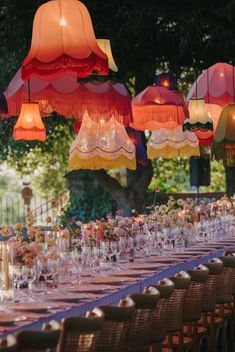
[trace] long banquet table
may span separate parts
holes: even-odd
[[[156,284],[160,280],[166,277],[170,277],[182,270],[189,270],[200,264],[204,263],[215,257],[222,256],[225,250],[235,250],[235,237],[224,241],[217,241],[212,243],[186,249],[182,252],[169,252],[169,254],[162,256],[151,256],[143,259],[137,259],[129,265],[129,270],[117,273],[121,279],[118,284],[112,282],[115,277],[115,273],[110,277],[106,278],[106,287],[100,294],[89,294],[85,293],[83,297],[75,304],[73,303],[61,305],[57,310],[51,311],[44,314],[34,314],[27,312],[23,312],[27,320],[8,326],[0,325],[0,339],[10,334],[29,329],[41,329],[42,325],[52,320],[59,321],[64,318],[76,315],[83,315],[86,311],[91,310],[95,307],[103,305],[113,305],[118,303],[120,299],[124,298],[128,295],[142,292],[145,287],[152,284]],[[89,279],[88,285],[96,285],[102,289],[102,284],[104,286],[105,278],[102,279],[95,277]],[[81,294],[84,284],[83,283],[78,287]],[[132,271],[134,274],[139,270],[140,275],[131,275]],[[52,294],[52,302],[53,300],[53,292]]]

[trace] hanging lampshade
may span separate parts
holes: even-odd
[[[132,120],[131,99],[127,90],[123,84],[110,82],[98,83],[96,84],[91,82],[82,84],[77,82],[76,77],[64,76],[54,80],[47,81],[34,77],[30,80],[30,93],[32,100],[39,101],[40,111],[43,117],[55,111],[60,115],[70,118],[74,117],[81,122],[84,114],[87,110],[89,116],[98,123],[101,115],[107,121],[112,117],[127,127]],[[7,116],[15,116],[19,115],[22,102],[28,100],[28,82],[21,80],[21,68],[16,74],[4,92],[8,101],[8,112]]]
[[[148,163],[147,152],[143,145],[142,136],[142,132],[134,129],[130,127],[126,128],[127,133],[130,139],[133,143],[135,145],[136,151],[136,159],[137,163],[144,165],[147,165]]]
[[[175,128],[180,125],[182,125],[188,113],[187,109],[182,99],[172,92],[167,89],[163,87],[153,86],[149,86],[143,91],[135,97],[132,100],[133,123],[130,126],[134,128],[140,130],[155,130],[161,128],[166,128],[170,129]]]
[[[32,38],[30,51],[22,64],[22,76],[23,80],[27,80],[34,76],[40,77],[42,79],[54,79],[60,76],[67,74],[82,78],[86,77],[95,72],[101,75],[108,75],[108,60],[107,56],[100,48],[97,43],[89,13],[86,7],[81,1],[75,0],[55,0],[42,4],[37,11],[34,18]]]
[[[112,117],[107,123],[102,117],[99,123],[92,121],[86,113],[83,119],[82,125],[75,140],[70,148],[69,167],[71,170],[78,169],[89,169],[93,170],[102,169],[108,169],[110,168],[115,169],[125,167],[132,170],[136,169],[135,146],[129,138],[123,125],[119,123]]]
[[[212,145],[212,156],[217,160],[223,160],[225,166],[231,167],[235,167],[235,104],[228,104],[222,111],[218,123],[215,133]]]
[[[184,132],[185,131],[193,131],[200,130],[202,131],[213,130],[213,122],[210,118],[207,112],[205,105],[204,99],[200,98],[194,99],[190,99],[189,104],[189,119],[185,120],[183,127]]]
[[[205,102],[211,104],[216,104],[222,107],[222,108],[228,104],[233,103],[234,99],[234,91],[235,79],[234,66],[226,63],[218,63],[201,72],[202,73],[194,83],[191,88],[189,92],[186,100],[188,101],[193,98],[200,97],[204,98]]]
[[[177,79],[175,74],[169,72],[167,73],[161,73],[156,75],[155,78],[155,85],[164,87],[169,89],[170,90],[176,91],[178,90]]]
[[[15,140],[36,140],[45,141],[46,139],[46,130],[44,125],[42,121],[39,109],[39,106],[37,102],[28,102],[22,104],[21,111],[16,124],[14,127],[14,131],[13,136]]]
[[[199,144],[197,136],[192,132],[183,132],[180,126],[172,130],[166,129],[160,129],[152,132],[152,134],[147,144],[148,158],[153,159],[161,157],[164,158],[181,157],[200,156]]]
[[[199,140],[199,144],[202,146],[209,146],[212,142],[214,134],[215,131],[217,126],[220,115],[222,111],[222,109],[219,105],[213,104],[205,104],[205,108],[207,112],[213,123],[213,130],[202,131],[199,129],[194,132],[198,138]]]
[[[97,42],[99,46],[102,51],[103,52],[107,55],[108,59],[109,69],[115,72],[119,71],[118,70],[118,68],[113,57],[112,52],[110,40],[106,39],[97,39]]]

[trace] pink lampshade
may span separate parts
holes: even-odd
[[[86,110],[92,120],[99,122],[101,116],[106,122],[112,117],[127,127],[132,120],[131,101],[129,93],[123,84],[107,82],[103,83],[88,83],[82,84],[78,83],[76,78],[71,76],[64,76],[51,81],[47,81],[34,77],[30,81],[30,90],[31,100],[38,101],[42,116],[50,115],[53,111],[68,118],[75,118],[81,121]],[[19,115],[22,102],[28,100],[28,82],[21,80],[21,69],[16,74],[5,91],[9,107],[9,111],[7,116],[15,116]]]
[[[97,42],[88,10],[81,1],[73,0],[56,0],[49,1],[40,6],[35,15],[34,19],[31,46],[29,53],[22,63],[22,78],[26,80],[35,76],[39,77],[46,80],[56,78],[66,74],[72,75],[76,77],[87,77],[94,71],[103,75],[107,75],[109,71],[108,66],[108,57],[100,48]]]
[[[188,113],[187,109],[183,100],[178,96],[164,87],[156,86],[148,86],[147,88],[135,97],[132,100],[133,124],[132,122],[131,127],[141,130],[155,130],[159,128],[166,128],[170,129],[175,128],[180,125],[182,125]]]
[[[206,104],[216,104],[221,106],[222,108],[227,105],[234,102],[234,95],[235,77],[234,66],[226,63],[218,63],[214,65],[203,71],[201,75],[197,78],[197,86],[195,81],[187,96],[186,100],[188,103],[190,99],[197,97],[204,98]]]

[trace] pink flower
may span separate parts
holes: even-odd
[[[125,231],[122,229],[118,227],[115,227],[114,230],[114,234],[119,237],[121,237],[125,235]]]

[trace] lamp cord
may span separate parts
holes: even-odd
[[[27,83],[28,89],[28,101],[30,102],[31,101],[31,97],[30,84],[30,78]]]
[[[233,70],[233,103],[235,103],[235,82],[234,81],[235,77],[234,70],[234,66],[232,66]]]

